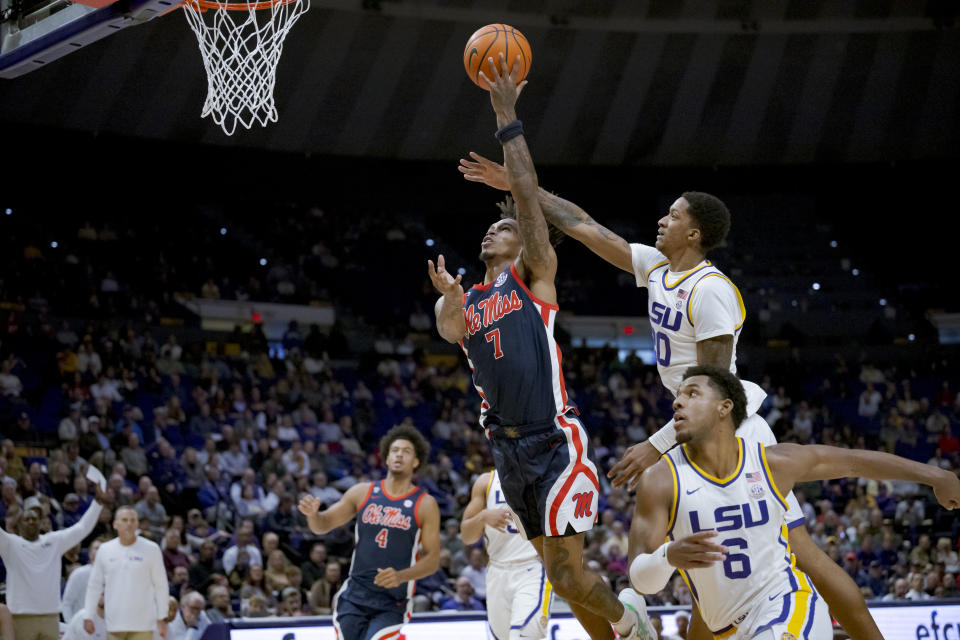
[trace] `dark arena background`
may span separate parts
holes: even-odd
[[[654,244],[658,221],[683,190],[707,191],[723,199],[733,215],[730,236],[710,257],[740,288],[748,314],[738,342],[737,372],[769,393],[760,411],[781,441],[886,451],[957,472],[960,468],[960,293],[957,281],[960,151],[960,5],[946,0],[773,0],[517,1],[319,0],[290,31],[279,65],[275,91],[279,122],[226,135],[202,113],[206,80],[195,37],[177,11],[87,44],[24,75],[0,79],[0,265],[0,479],[0,525],[13,534],[29,497],[43,504],[42,532],[76,524],[95,495],[85,469],[96,466],[107,479],[106,507],[93,531],[62,559],[62,583],[87,561],[91,541],[113,537],[112,515],[118,506],[136,505],[143,535],[163,546],[173,597],[199,590],[213,622],[204,637],[330,637],[331,598],[350,571],[353,526],[312,534],[295,504],[308,491],[330,505],[353,484],[383,476],[378,439],[394,425],[413,424],[431,443],[432,453],[415,478],[438,502],[441,518],[441,569],[417,584],[414,619],[405,637],[486,637],[483,613],[441,613],[461,574],[475,576],[486,562],[482,544],[464,547],[457,533],[474,478],[493,467],[490,447],[477,423],[480,401],[461,350],[437,335],[427,261],[442,253],[468,286],[483,281],[478,247],[504,193],[462,179],[456,165],[470,150],[502,162],[489,95],[468,81],[460,58],[467,36],[484,24],[504,21],[524,31],[534,52],[529,84],[516,103],[542,187],[574,202],[628,241]],[[934,625],[960,627],[960,520],[921,485],[853,479],[798,485],[813,540],[856,581],[887,638],[934,638]],[[559,246],[557,338],[568,390],[589,432],[601,473],[672,417],[671,395],[659,384],[644,288],[570,238]],[[628,584],[626,539],[636,496],[601,479],[599,523],[587,537],[585,560],[618,590]],[[646,599],[672,638],[692,596],[676,575],[665,590]],[[267,577],[257,580],[247,563],[223,560],[247,520]],[[15,49],[12,26],[26,9],[4,0],[1,61]],[[587,637],[556,601],[554,638]],[[212,535],[213,556],[200,547]]]

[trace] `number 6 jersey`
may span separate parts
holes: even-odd
[[[480,424],[485,427],[542,425],[551,424],[556,416],[564,414],[573,407],[568,401],[561,365],[561,352],[553,336],[554,327],[558,306],[535,299],[519,276],[514,264],[490,284],[473,286],[464,294],[463,307],[467,333],[460,343],[471,367],[474,383],[481,398]]]
[[[785,500],[774,484],[761,442],[737,438],[739,449],[738,465],[732,475],[723,479],[715,478],[702,470],[692,461],[685,445],[673,449],[664,456],[673,476],[673,498],[668,527],[668,540],[677,540],[701,531],[714,530],[719,532],[713,541],[728,548],[726,560],[708,568],[680,570],[707,625],[715,634],[723,634],[745,620],[750,612],[774,603],[781,603],[774,618],[781,618],[794,627],[805,628],[813,617],[817,598],[809,578],[798,569],[789,545],[785,515],[787,508]]]

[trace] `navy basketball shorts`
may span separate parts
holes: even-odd
[[[589,437],[579,418],[571,412],[555,418],[552,424],[514,428],[496,427],[489,433],[495,465],[500,477],[503,494],[528,540],[541,536],[565,536],[589,531],[598,517],[599,482]]]
[[[351,594],[347,581],[334,598],[333,607],[333,622],[338,640],[393,640],[398,638],[404,624],[411,619],[409,602],[399,601],[388,602],[379,598],[369,598],[365,589],[355,594]]]

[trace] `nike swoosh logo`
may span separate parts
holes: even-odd
[[[656,280],[654,279],[649,279],[649,282],[656,282]]]
[[[690,495],[700,490],[703,487],[698,487],[697,489],[691,490],[686,490],[686,494],[689,495]]]
[[[769,601],[773,601],[779,597],[780,597],[782,592],[780,592],[773,596],[768,598]]]

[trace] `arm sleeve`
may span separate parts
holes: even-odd
[[[97,555],[89,577],[84,605],[85,610],[92,620],[93,614],[92,612],[96,612],[99,599],[104,590],[104,576],[103,569],[105,552],[104,554],[102,546],[100,551]]]
[[[697,282],[691,294],[689,319],[694,327],[696,342],[722,335],[734,335],[743,324],[744,316],[736,290],[727,278],[708,275]]]
[[[647,286],[647,274],[654,266],[667,261],[666,257],[655,248],[650,246],[637,243],[630,244],[632,259],[632,264],[638,288]]]
[[[169,595],[169,585],[160,547],[154,544],[152,548],[151,579],[153,584],[156,610],[155,620],[167,618]]]
[[[92,531],[96,524],[99,516],[102,510],[102,506],[94,500],[81,518],[77,523],[65,530],[59,533],[58,540],[58,549],[61,554],[80,543]]]
[[[78,579],[76,570],[69,575],[66,583],[61,600],[61,612],[65,621],[70,622],[78,609],[83,603],[86,594],[81,592],[82,588]]]
[[[0,555],[2,555],[8,551],[10,542],[10,535],[4,530],[0,527]]]

